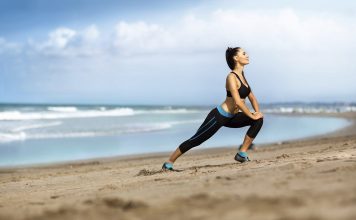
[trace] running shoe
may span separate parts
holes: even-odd
[[[244,162],[250,161],[250,160],[246,152],[239,152],[235,155],[234,159],[239,162],[243,163]]]
[[[174,169],[173,168],[173,164],[171,163],[165,162],[162,166],[162,170],[166,171],[167,170],[173,171]]]

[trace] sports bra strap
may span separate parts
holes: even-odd
[[[245,85],[237,74],[238,73],[236,73],[232,71],[230,72],[233,73],[234,73],[242,84]],[[247,85],[249,86],[248,89],[250,87],[248,83],[247,82],[246,80]],[[242,70],[242,72],[243,72],[243,71]]]
[[[232,71],[231,73],[235,74],[238,78],[240,81],[240,79],[237,73],[236,73]]]

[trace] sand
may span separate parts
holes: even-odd
[[[177,160],[175,167],[180,172],[164,172],[160,170],[163,161],[167,159],[169,153],[164,153],[90,160],[73,163],[67,163],[39,166],[0,169],[0,219],[153,219],[262,219],[266,220],[271,219],[356,219],[356,113],[326,114],[337,117],[344,117],[355,122],[350,126],[336,132],[299,140],[261,145],[254,151],[250,151],[251,162],[240,164],[233,160],[237,146],[209,149],[193,149]]]

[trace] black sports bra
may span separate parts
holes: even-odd
[[[239,89],[238,90],[239,94],[242,99],[244,99],[248,96],[251,91],[250,86],[249,87],[245,86],[245,85],[241,80],[238,75],[234,72],[231,72],[235,74],[241,83],[241,85]],[[232,97],[231,92],[229,90],[225,90],[227,91],[227,97]]]

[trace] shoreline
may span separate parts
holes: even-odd
[[[286,116],[290,117],[303,116],[326,117],[333,117],[346,119],[352,122],[348,126],[329,132],[318,135],[314,135],[306,137],[282,141],[278,141],[258,144],[257,147],[267,147],[273,145],[281,145],[287,143],[297,143],[303,141],[314,140],[319,139],[323,139],[327,137],[336,137],[352,135],[356,134],[356,112],[343,112],[341,113],[267,113],[269,114]],[[101,162],[110,162],[120,160],[135,160],[141,158],[153,158],[165,156],[169,156],[172,151],[164,151],[160,152],[152,152],[124,155],[101,157],[90,158],[73,161],[63,161],[47,163],[26,164],[22,165],[4,166],[0,166],[0,173],[5,172],[11,170],[31,168],[46,168],[71,165],[86,164]],[[187,152],[193,154],[200,153],[204,153],[204,151],[213,152],[213,153],[228,149],[236,149],[236,146],[226,145],[221,146],[212,147],[201,149],[194,149],[194,151]]]
[[[299,138],[294,140],[286,141],[282,141],[285,142],[296,142],[306,140],[310,140],[323,138],[328,137],[339,137],[344,136],[355,135],[356,133],[354,130],[356,130],[356,112],[344,112],[340,113],[290,113],[282,114],[278,113],[278,115],[291,116],[291,117],[298,116],[304,116],[325,117],[333,117],[347,119],[350,123],[351,124],[347,126],[336,130],[331,132],[324,133],[319,135],[314,135],[309,137]],[[274,142],[274,144],[278,144],[278,142]],[[271,114],[273,113],[268,113]]]
[[[72,163],[52,164],[44,166],[0,169],[0,219],[12,220],[17,219],[50,219],[59,220],[76,219],[80,220],[101,219],[146,219],[150,220],[177,219],[203,219],[207,220],[224,219],[286,219],[343,219],[347,220],[356,219],[356,123],[355,125],[356,113],[346,115],[338,115],[334,117],[347,117],[355,123],[332,133],[308,138],[269,144],[252,151],[249,155],[253,161],[240,164],[233,160],[236,151],[235,147],[226,147],[199,149],[188,152],[176,161],[175,166],[176,172],[165,172],[161,170],[162,163],[170,153],[166,152],[85,160]]]

